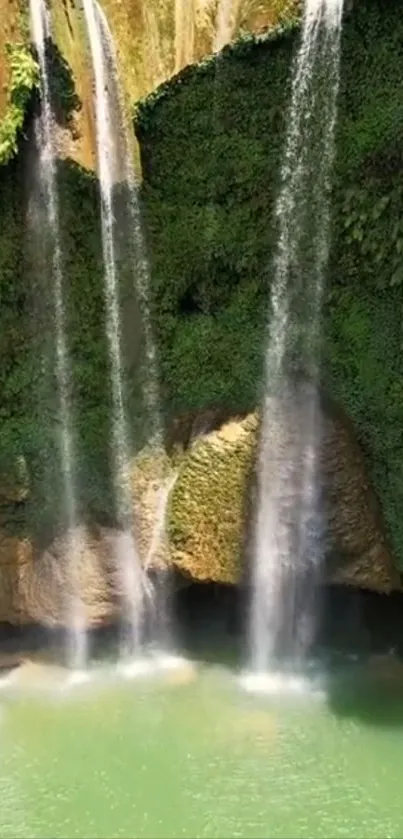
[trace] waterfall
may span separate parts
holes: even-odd
[[[66,338],[65,315],[63,292],[64,281],[59,218],[59,207],[54,139],[54,127],[49,80],[48,55],[47,49],[50,42],[50,31],[49,14],[45,0],[30,0],[30,14],[31,36],[36,49],[40,70],[40,112],[35,121],[36,160],[35,165],[40,200],[30,207],[34,214],[41,217],[35,224],[35,232],[39,243],[46,240],[46,261],[45,270],[50,270],[53,295],[55,369],[57,383],[59,440],[61,467],[63,482],[63,510],[67,532],[66,563],[67,569],[66,574],[68,586],[66,617],[68,633],[68,664],[74,669],[80,670],[85,667],[87,656],[87,647],[84,608],[79,592],[78,577],[78,566],[82,545],[82,534],[78,522],[75,483],[75,457],[72,425],[70,368]]]
[[[137,185],[130,142],[127,127],[127,121],[122,117],[123,108],[120,103],[120,136],[122,140],[122,167],[125,184],[127,188],[128,236],[128,250],[130,257],[133,281],[141,307],[142,324],[145,338],[145,348],[147,371],[146,380],[144,384],[149,443],[157,453],[163,450],[163,424],[161,415],[155,340],[153,335],[149,300],[150,274],[142,228]],[[148,618],[150,629],[149,635],[152,641],[157,643],[160,650],[171,650],[173,642],[169,603],[171,591],[171,577],[167,568],[158,568],[154,573],[154,602],[148,598],[149,611]],[[165,476],[162,469],[154,469],[154,478],[159,484],[153,529],[144,565],[144,569],[152,568],[153,560],[162,545],[166,545],[166,524],[168,504],[177,478],[177,472]],[[118,98],[120,89],[115,49],[113,40],[106,17],[101,7],[97,5],[103,40],[107,48],[115,83],[116,94]]]
[[[250,626],[250,664],[254,675],[269,671],[282,662],[285,667],[300,669],[313,638],[317,608],[316,599],[324,549],[324,525],[321,498],[320,450],[322,437],[320,403],[321,310],[330,231],[330,181],[334,150],[334,136],[339,79],[340,47],[343,0],[305,0],[301,42],[293,67],[291,100],[277,209],[278,241],[273,269],[270,324],[266,360],[266,384],[262,422],[258,472],[258,506],[255,527],[252,563]]]
[[[194,0],[174,0],[175,22],[175,50],[174,54],[175,58],[174,71],[177,74],[183,67],[192,63],[194,59],[195,23],[196,10]]]
[[[237,18],[240,6],[240,0],[218,0],[217,13],[216,19],[215,34],[213,45],[213,52],[219,52],[227,44],[231,41],[236,30]]]
[[[163,439],[155,348],[152,332],[148,300],[149,268],[143,239],[133,158],[120,91],[116,53],[111,33],[103,10],[95,0],[84,0],[84,9],[94,70],[97,132],[98,166],[101,194],[102,241],[105,284],[107,334],[110,352],[113,408],[112,444],[115,478],[116,503],[121,532],[117,541],[116,564],[120,575],[125,609],[125,620],[130,633],[129,646],[132,653],[139,649],[144,633],[144,626],[148,622],[151,640],[160,640],[159,624],[161,616],[158,612],[167,606],[161,592],[167,593],[166,574],[163,585],[157,573],[156,588],[151,585],[148,566],[162,541],[165,534],[165,517],[171,484],[159,476],[161,486],[157,505],[156,520],[149,551],[142,569],[133,529],[132,497],[130,473],[130,452],[122,360],[119,297],[119,268],[117,254],[117,225],[114,216],[114,190],[118,185],[126,223],[120,225],[119,238],[124,240],[125,253],[129,258],[133,284],[140,304],[147,368],[144,389],[150,443],[155,447],[162,446]]]
[[[126,121],[123,116],[124,111],[119,94],[120,88],[116,54],[113,40],[106,17],[100,5],[95,3],[103,42],[108,53],[110,71],[113,78],[116,101],[115,109],[119,119],[119,130],[118,135],[121,141],[120,153],[122,174],[126,190],[127,211],[129,224],[127,229],[128,247],[132,271],[132,280],[138,296],[141,308],[142,324],[145,336],[145,347],[147,367],[147,376],[145,384],[145,396],[148,418],[149,438],[156,448],[163,445],[163,427],[160,409],[160,400],[155,343],[152,331],[149,301],[150,274],[142,230],[138,193],[132,153]]]

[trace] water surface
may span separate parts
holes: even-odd
[[[0,698],[1,784],[0,837],[66,837],[64,838],[157,837],[307,837],[401,837],[403,833],[403,809],[401,805],[401,756],[403,752],[403,704],[396,674],[377,687],[366,676],[367,669],[353,664],[347,673],[334,673],[326,696],[306,694],[295,696],[254,697],[240,690],[234,671],[218,665],[199,665],[195,674],[185,668],[156,678],[131,681],[119,680],[111,669],[97,682],[70,691],[29,689],[29,681],[12,695],[5,690]]]

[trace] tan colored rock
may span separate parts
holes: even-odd
[[[367,473],[362,452],[355,438],[352,425],[342,413],[333,412],[332,418],[327,418],[325,444],[322,461],[327,480],[328,494],[327,518],[335,549],[345,560],[345,564],[339,564],[332,576],[333,581],[386,592],[400,587],[400,579],[385,537],[380,509]]]
[[[27,569],[32,569],[33,552],[31,543],[26,539],[15,536],[9,535],[0,528],[0,622],[7,622],[13,624],[18,624],[22,622],[27,622],[21,591],[20,581],[22,576],[26,573]]]
[[[71,612],[71,600],[75,590],[80,592],[88,626],[95,626],[116,617],[121,601],[121,581],[115,561],[119,536],[118,531],[93,525],[91,529],[79,528],[75,534],[74,569],[68,559],[69,545],[67,534],[61,535],[45,548],[41,548],[26,538],[8,535],[5,525],[0,523],[0,621],[16,624],[36,622],[50,626],[64,625]],[[162,538],[166,506],[175,473],[165,452],[144,450],[133,465],[132,478],[137,540],[143,564],[153,567],[166,561],[166,546]]]
[[[24,41],[21,23],[19,4],[18,0],[0,0],[0,16],[2,23],[0,29],[0,120],[3,119],[9,105],[8,88],[10,80],[10,66],[5,46],[9,43],[20,43]]]
[[[137,542],[143,563],[147,565],[160,565],[166,561],[166,550],[167,546],[163,544],[163,530],[170,494],[176,478],[176,471],[165,451],[161,449],[152,451],[146,448],[133,462],[132,471],[132,486]]]
[[[74,594],[74,580],[82,598],[88,626],[93,626],[105,621],[115,613],[115,607],[113,567],[111,562],[114,532],[103,528],[95,528],[92,532],[79,528],[76,534],[76,549],[75,554],[76,566],[73,570],[74,578],[72,578],[72,570],[68,563],[68,543],[66,535],[57,539],[45,550],[34,557],[31,562],[21,565],[19,569],[18,592],[20,607],[23,618],[51,626],[64,624],[69,617],[71,605],[70,597]]]
[[[172,497],[170,519],[170,545],[172,562],[185,574],[196,580],[236,584],[240,579],[251,500],[250,491],[254,478],[259,422],[256,413],[244,418],[234,419],[193,442],[184,456]],[[338,560],[329,574],[332,581],[386,592],[400,587],[399,576],[395,569],[391,552],[385,540],[380,513],[366,471],[364,460],[350,424],[345,416],[328,405],[325,410],[322,461],[328,504],[328,522],[331,552]],[[278,430],[280,442],[286,444],[286,436],[282,426]]]
[[[196,62],[218,50],[235,38],[241,31],[258,32],[276,24],[282,18],[292,16],[300,6],[299,0],[103,0],[103,4],[114,35],[128,95],[132,103],[147,95],[160,84],[188,65]]]
[[[169,519],[171,560],[182,572],[197,580],[236,583],[239,579],[248,477],[251,473],[256,445],[257,418],[253,415],[243,420],[235,420],[215,431],[195,440],[184,456],[172,496]]]
[[[171,430],[169,442],[174,452],[170,459],[164,451],[143,451],[133,464],[132,480],[137,538],[143,563],[153,567],[171,561],[184,575],[197,581],[212,581],[229,584],[239,583],[245,558],[245,543],[254,502],[255,467],[259,426],[257,414],[225,420],[222,411],[208,411],[202,414],[178,418]],[[380,513],[366,473],[364,460],[350,424],[342,413],[327,405],[323,412],[324,428],[322,462],[328,501],[328,521],[332,552],[337,561],[329,570],[329,580],[384,592],[401,587],[384,534]],[[67,562],[68,546],[66,535],[59,537],[45,549],[39,550],[28,539],[8,534],[0,521],[0,621],[18,624],[37,622],[52,626],[64,624],[69,611],[72,590],[71,567]],[[94,526],[77,532],[75,579],[83,601],[88,625],[94,626],[112,619],[120,608],[120,577],[115,564],[117,531]],[[291,421],[277,429],[279,446],[288,444],[287,434],[294,427]],[[165,514],[168,522],[168,546],[161,541]],[[182,452],[177,451],[182,440],[186,444]]]

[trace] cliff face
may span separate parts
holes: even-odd
[[[17,152],[20,133],[24,125],[26,110],[31,100],[33,91],[38,81],[37,67],[30,50],[28,21],[26,8],[17,0],[0,0],[0,11],[2,22],[0,37],[0,165],[7,163]]]
[[[229,411],[252,410],[259,401],[275,230],[273,216],[289,91],[289,69],[297,34],[292,28],[265,39],[247,39],[224,50],[219,59],[185,71],[142,103],[136,115],[136,129],[142,150],[143,190],[153,267],[152,288],[163,388],[167,405],[178,412],[199,409],[206,405],[225,406]],[[386,8],[382,0],[356,2],[345,18],[342,40],[341,81],[332,203],[333,241],[327,278],[324,314],[324,386],[353,421],[386,524],[388,537],[399,563],[403,567],[403,523],[399,512],[403,504],[403,377],[401,331],[403,308],[402,148],[403,110],[399,63],[403,57],[403,23],[400,0],[392,0]]]
[[[253,413],[259,402],[270,283],[270,262],[274,240],[273,211],[289,90],[289,72],[296,31],[289,26],[265,38],[245,37],[215,58],[186,69],[143,101],[136,115],[144,175],[143,197],[149,249],[152,257],[151,298],[165,416],[217,406],[226,416],[250,413],[250,417],[191,447],[181,461],[170,513],[170,534],[173,563],[198,579],[238,580],[244,506],[253,469],[257,420]],[[364,465],[341,428],[337,446],[327,445],[326,461],[333,474],[339,475],[334,453],[348,449],[346,478],[340,477],[341,508],[336,488],[332,524],[338,556],[346,555],[341,579],[383,589],[400,584],[390,569],[391,550],[403,565],[403,525],[399,514],[403,498],[403,385],[401,357],[402,289],[400,278],[402,245],[401,215],[403,102],[401,94],[402,22],[399,0],[390,0],[386,14],[382,0],[363,0],[346,18],[343,40],[342,79],[333,208],[335,234],[329,272],[325,316],[325,387],[353,421],[365,461]],[[57,500],[62,497],[56,432],[58,424],[52,349],[52,292],[37,269],[26,219],[31,185],[30,143],[25,139],[19,157],[0,169],[0,300],[0,594],[2,619],[60,619],[64,583],[60,558],[64,554]],[[83,561],[83,583],[91,623],[113,612],[113,582],[108,561],[108,539],[113,537],[113,503],[108,459],[111,414],[100,240],[98,183],[95,178],[93,80],[81,13],[76,0],[52,0],[52,80],[57,121],[62,247],[66,278],[66,309],[77,444],[79,505],[91,532]],[[295,4],[235,0],[221,5],[195,0],[184,7],[176,3],[104,0],[116,41],[128,103],[151,90],[157,81],[168,78],[192,58],[200,58],[243,29],[259,29],[283,14],[292,20]],[[140,393],[138,308],[129,277],[123,271],[124,343],[129,386],[129,413],[137,455],[148,435]],[[359,493],[362,482],[374,488],[387,529],[386,541],[370,488]],[[143,506],[148,504],[149,480],[137,485]],[[193,492],[204,501],[195,509],[190,497]],[[211,506],[215,497],[222,499],[215,513]],[[188,545],[200,537],[204,545]]]
[[[204,57],[221,48],[239,35],[240,31],[257,32],[275,24],[284,17],[289,18],[297,14],[300,6],[299,0],[126,0],[122,2],[115,0],[104,0],[103,4],[115,38],[125,86],[131,103],[150,93],[161,83],[180,71],[183,67],[199,61]]]
[[[186,66],[221,48],[242,32],[258,32],[282,19],[297,16],[301,0],[123,0],[103,0],[102,5],[106,13],[115,41],[122,85],[128,107]],[[49,0],[53,41],[49,46],[52,55],[53,77],[57,77],[68,119],[59,120],[64,131],[59,138],[60,156],[70,158],[87,168],[95,168],[94,116],[92,98],[93,81],[81,8],[77,0]],[[16,153],[18,136],[35,82],[35,70],[30,51],[29,8],[20,0],[0,0],[1,29],[0,36],[0,163],[6,162],[12,154]],[[27,85],[26,98],[19,96],[17,111],[13,104],[13,53],[17,58],[17,69],[24,62],[30,74],[23,83]]]
[[[152,567],[166,561],[187,578],[197,582],[215,582],[233,585],[248,581],[252,526],[256,512],[256,462],[259,422],[257,414],[223,420],[217,411],[179,418],[173,437],[176,443],[171,461],[165,453],[145,450],[133,461],[132,475],[133,497],[141,559]],[[343,414],[327,404],[323,410],[324,433],[321,460],[328,534],[325,573],[325,581],[387,592],[400,588],[400,580],[388,545],[384,537],[380,512],[367,476],[364,460],[351,425]],[[18,624],[36,621],[49,625],[64,624],[72,571],[66,564],[66,540],[60,535],[44,546],[21,530],[18,535],[9,533],[0,518],[0,620]],[[77,574],[88,625],[94,626],[114,617],[118,611],[121,580],[113,561],[118,533],[112,528],[93,523],[76,533],[80,549]],[[160,512],[160,482],[155,478],[159,475],[171,488],[167,509],[167,544],[156,547],[153,535]],[[295,416],[287,425],[274,429],[280,445],[288,445],[299,417]]]

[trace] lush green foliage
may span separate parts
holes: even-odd
[[[1,213],[0,240],[0,294],[1,316],[0,347],[0,522],[9,526],[27,527],[29,533],[48,538],[63,514],[63,493],[60,454],[60,421],[56,366],[55,303],[50,244],[46,235],[46,223],[40,196],[35,192],[34,161],[28,149],[28,166],[24,166],[22,156],[0,170]],[[106,339],[99,197],[97,178],[65,160],[59,166],[61,241],[66,334],[73,410],[72,417],[77,471],[76,478],[82,512],[92,520],[113,522],[114,514],[109,457],[112,418],[110,372]],[[144,347],[132,270],[133,263],[122,242],[118,249],[122,294],[124,354],[129,382],[128,405],[135,450],[144,444],[148,430],[142,395]],[[4,489],[15,484],[21,456],[26,464],[30,490],[27,501],[16,505]],[[121,197],[118,193],[113,198],[121,231],[124,221]],[[31,216],[24,213],[27,197],[34,200],[38,212]]]
[[[213,403],[240,409],[254,406],[259,398],[274,235],[273,210],[284,131],[285,107],[288,100],[290,63],[297,36],[293,28],[269,38],[248,39],[224,51],[220,58],[186,70],[138,107],[135,126],[141,143],[144,174],[144,202],[153,267],[152,293],[163,387],[168,410],[187,410]],[[333,199],[334,239],[329,268],[325,316],[324,374],[327,387],[340,399],[355,422],[399,561],[403,564],[403,450],[402,281],[403,101],[401,82],[403,23],[400,0],[360,0],[346,16],[342,42],[341,86]]]
[[[144,172],[144,209],[152,267],[152,303],[166,413],[215,405],[234,410],[253,408],[259,399],[274,240],[273,211],[289,93],[289,69],[297,34],[292,26],[266,38],[247,37],[199,67],[187,69],[173,83],[165,85],[139,108],[137,118]],[[325,317],[325,372],[327,387],[339,397],[356,423],[398,556],[403,558],[403,408],[401,242],[403,99],[400,88],[403,32],[400,0],[390,0],[386,11],[382,0],[360,0],[345,21],[333,208],[335,237],[330,262]],[[55,498],[61,498],[57,392],[54,370],[54,305],[46,239],[42,223],[36,231],[26,225],[25,210],[32,184],[32,160],[25,168],[20,160],[0,169],[0,302],[2,317],[0,335],[0,475],[5,475],[24,456],[31,488],[29,503],[8,509],[14,523],[20,509],[27,525],[55,521]],[[111,510],[109,465],[106,455],[110,433],[110,373],[107,356],[97,180],[65,161],[59,168],[68,348],[71,361],[79,484],[83,508],[102,519]],[[141,445],[147,430],[143,423],[138,360],[142,353],[137,301],[133,294],[132,255],[125,251],[122,237],[120,257],[124,286],[124,343],[131,389],[130,408],[136,445]],[[56,112],[65,125],[75,97],[67,67],[61,67],[53,92]]]
[[[24,123],[27,107],[33,91],[38,86],[38,66],[29,48],[23,43],[10,43],[6,45],[8,59],[10,67],[10,80],[8,90],[8,105],[4,116],[0,123],[0,165],[6,163],[17,151],[18,137]]]

